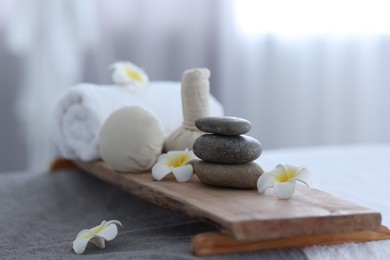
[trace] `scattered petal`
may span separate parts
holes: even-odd
[[[88,243],[92,237],[88,237],[86,238],[80,238],[75,240],[72,244],[73,250],[74,250],[76,254],[83,254],[85,250]]]
[[[181,167],[173,168],[172,171],[175,177],[178,182],[186,182],[190,180],[192,176],[193,172],[193,168],[191,164],[188,164]]]
[[[101,237],[96,236],[94,237],[89,241],[92,243],[98,247],[98,248],[103,249],[105,248],[105,239]]]
[[[159,181],[163,179],[164,177],[170,173],[171,173],[171,168],[165,164],[161,163],[161,164],[158,163],[154,165],[152,169],[152,175],[154,179]]]
[[[274,188],[276,194],[279,199],[286,199],[291,198],[295,191],[296,182],[279,182],[279,183],[275,183]]]
[[[158,157],[158,161],[162,161],[169,160],[169,158],[168,154],[162,154]]]
[[[299,181],[306,185],[307,187],[311,186],[311,179],[310,172],[305,168],[300,168],[298,171],[297,177],[292,178],[292,180]]]
[[[95,235],[97,235],[101,237],[107,241],[111,241],[112,240],[117,236],[118,230],[117,226],[114,224],[110,224]]]
[[[269,172],[267,173],[263,173],[259,178],[257,182],[257,186],[259,193],[261,193],[266,189],[272,187],[273,187],[274,183],[274,176]]]
[[[283,199],[287,199],[291,197],[295,191],[296,180],[310,187],[311,183],[310,172],[306,168],[302,167],[298,167],[286,164],[287,165],[278,164],[275,169],[265,173],[260,176],[257,183],[257,186],[259,193],[262,193],[265,189],[273,187],[278,198]]]
[[[190,180],[193,173],[193,167],[189,163],[197,158],[192,151],[187,150],[183,151],[169,151],[168,153],[160,155],[157,162],[152,169],[152,175],[155,180],[161,180],[171,172],[175,177],[178,182],[186,182]]]
[[[77,234],[76,239],[72,243],[73,250],[78,254],[83,254],[89,242],[94,244],[101,249],[105,248],[105,241],[109,241],[114,239],[117,235],[118,231],[116,224],[122,226],[122,224],[116,220],[107,221],[109,222],[104,221],[99,225],[90,229],[85,229],[81,231]]]
[[[141,68],[130,62],[126,62],[121,61],[113,63],[109,68],[113,69],[112,78],[114,82],[115,83],[119,85],[126,86],[134,87],[147,86],[149,82],[149,79],[146,73]]]
[[[116,220],[112,220],[108,221],[103,221],[106,223],[103,223],[107,226],[111,224],[115,224],[120,226],[123,227],[123,226],[120,221]]]

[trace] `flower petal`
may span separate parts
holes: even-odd
[[[296,172],[303,168],[304,167],[299,167],[288,164],[284,164],[286,165],[282,165],[285,169],[286,171],[290,170],[291,171]]]
[[[190,162],[195,160],[199,160],[199,158],[194,154],[195,153],[191,150],[187,152],[189,156],[189,158],[188,162]]]
[[[76,238],[77,238],[83,235],[90,234],[90,230],[88,229],[84,229],[80,231],[76,236]]]
[[[186,182],[190,180],[192,176],[193,172],[193,168],[192,165],[188,164],[180,167],[173,168],[172,171],[175,177],[178,182]]]
[[[115,224],[120,226],[123,227],[122,223],[120,221],[116,220],[111,220],[106,222],[105,221],[105,226],[107,226],[111,224]]]
[[[294,178],[290,179],[293,180],[299,181],[303,183],[307,186],[310,186],[311,184],[311,176],[310,171],[305,168],[302,167],[298,169],[297,174]]]
[[[278,182],[285,182],[289,180],[290,179],[290,175],[292,170],[290,169],[285,165],[280,164],[276,166],[276,168],[272,171],[271,171],[275,178],[275,181]]]
[[[165,164],[160,162],[160,163],[155,164],[152,169],[152,175],[154,179],[160,181],[162,179],[171,172],[171,168],[169,167]]]
[[[83,236],[79,238],[76,238],[76,240],[74,240],[72,244],[73,250],[74,250],[76,254],[80,254],[84,253],[85,250],[88,243],[92,238],[92,236],[86,237]]]
[[[168,161],[170,157],[166,154],[161,154],[158,158],[158,160],[156,161],[160,162],[164,161]]]
[[[96,235],[89,241],[92,243],[98,247],[98,248],[103,249],[105,248],[105,239],[103,237],[97,236]]]
[[[148,85],[149,81],[149,79],[147,75],[142,68],[141,68],[134,64],[130,62],[119,61],[112,64],[109,68],[114,70],[113,71],[112,76],[113,81],[117,84],[130,86],[128,85]]]
[[[127,80],[123,72],[123,70],[119,70],[117,69],[115,70],[114,70],[112,74],[112,78],[113,82],[115,82],[117,84],[126,84],[127,82]]]
[[[291,198],[295,191],[295,188],[296,184],[293,180],[292,182],[285,182],[279,183],[281,182],[275,182],[274,187],[275,192],[278,198],[281,199],[286,199]]]
[[[257,182],[257,188],[259,193],[261,193],[266,189],[274,186],[274,180],[273,171],[269,171],[271,172],[264,173],[260,176]]]
[[[277,166],[276,164],[275,170],[282,171],[286,171],[286,166],[288,165],[279,164]]]
[[[112,223],[108,225],[99,232],[96,235],[105,239],[105,240],[110,241],[114,239],[117,235],[118,233],[118,229],[116,225]]]
[[[177,156],[181,156],[185,154],[186,152],[187,154],[187,150],[183,151],[168,151],[168,153],[166,154],[168,157],[169,158],[173,158]]]

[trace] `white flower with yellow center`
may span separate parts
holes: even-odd
[[[113,69],[112,78],[114,82],[115,83],[119,85],[131,87],[138,87],[147,86],[149,82],[149,79],[147,75],[144,71],[144,70],[134,64],[130,62],[119,61],[114,63],[110,65],[110,68]]]
[[[186,182],[190,180],[192,176],[193,172],[193,168],[190,162],[194,160],[198,159],[193,152],[186,149],[185,151],[171,151],[166,154],[159,155],[158,162],[152,167],[152,175],[154,179],[159,181],[161,180],[171,172],[175,177],[178,182]]]
[[[291,197],[295,191],[296,181],[302,182],[309,187],[311,182],[310,177],[310,172],[306,168],[302,167],[296,167],[288,164],[284,165],[278,164],[275,169],[265,173],[261,175],[257,182],[257,187],[260,194],[267,188],[273,187],[278,198],[283,199],[287,199]]]
[[[105,248],[105,241],[110,241],[114,239],[117,235],[118,231],[117,225],[123,226],[118,220],[112,220],[108,221],[104,221],[99,225],[90,229],[86,229],[81,231],[77,234],[76,238],[71,244],[74,250],[78,254],[84,253],[88,243],[91,242],[101,249]]]

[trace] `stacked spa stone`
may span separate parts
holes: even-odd
[[[251,123],[247,120],[235,117],[203,117],[196,120],[195,124],[198,129],[207,133],[197,138],[193,146],[193,153],[202,160],[195,163],[195,172],[200,180],[205,183],[212,185],[240,188],[256,188],[258,178],[263,172],[262,168],[253,161],[259,157],[262,151],[261,144],[255,138],[245,135],[251,128]]]

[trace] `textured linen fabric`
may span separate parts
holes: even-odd
[[[35,175],[28,173],[0,173],[0,259],[174,259],[303,259],[307,259],[302,250],[278,250],[197,258],[189,253],[189,245],[192,237],[197,233],[214,230],[214,228],[202,222],[188,218],[182,215],[156,206],[136,198],[124,192],[85,173],[78,171],[64,171],[60,172]],[[103,220],[115,219],[121,221],[123,228],[119,227],[118,236],[112,241],[106,242],[106,248],[102,250],[90,244],[83,255],[78,255],[74,253],[70,245],[80,230],[98,225]]]

